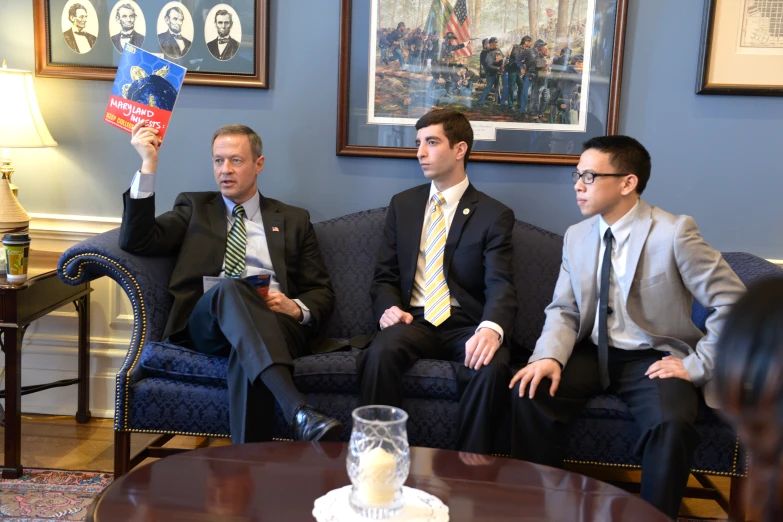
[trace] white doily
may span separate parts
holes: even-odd
[[[449,522],[449,508],[438,498],[421,490],[403,486],[404,507],[399,515],[384,520],[391,522]],[[351,491],[350,485],[329,492],[315,501],[312,513],[317,522],[367,522],[369,519],[363,517],[354,511],[349,504],[349,495]]]

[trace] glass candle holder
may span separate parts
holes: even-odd
[[[352,414],[353,424],[346,465],[353,486],[349,498],[349,502],[352,508],[363,517],[376,520],[392,517],[399,514],[403,507],[402,487],[408,476],[410,468],[410,453],[406,425],[409,416],[403,409],[387,406],[365,406],[355,409]]]

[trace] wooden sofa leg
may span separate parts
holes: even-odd
[[[747,481],[745,478],[737,477],[732,477],[730,485],[729,510],[729,520],[736,522],[745,522],[746,520],[745,498]]]
[[[125,474],[130,470],[130,452],[131,432],[115,431],[114,442],[114,478],[115,480]]]

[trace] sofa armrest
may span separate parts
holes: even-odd
[[[746,287],[763,280],[767,278],[783,276],[783,268],[780,267],[764,259],[749,253],[743,252],[723,252],[722,256]],[[695,300],[692,309],[692,320],[697,327],[704,331],[707,317],[712,313],[713,309],[706,309]]]
[[[75,245],[64,252],[58,263],[58,274],[61,280],[74,285],[106,276],[116,281],[128,296],[133,312],[133,326],[128,352],[117,376],[117,385],[115,403],[115,429],[122,430],[125,425],[125,416],[119,413],[126,410],[124,403],[130,374],[136,363],[142,347],[148,342],[159,340],[163,332],[172,303],[172,299],[167,288],[175,262],[175,257],[147,257],[130,254],[119,247],[119,228],[98,235]]]

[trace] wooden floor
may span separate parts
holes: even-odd
[[[113,419],[92,419],[88,424],[78,424],[72,416],[60,416],[24,414],[22,418],[22,467],[113,472]],[[230,444],[230,440],[220,438],[210,439],[198,437],[176,437],[166,445],[191,449],[207,446]],[[131,438],[131,454],[136,454],[150,442],[155,439],[157,435],[133,434]],[[0,436],[0,456],[3,452],[4,446],[3,437]]]
[[[72,416],[30,415],[25,413],[22,424],[22,463],[23,467],[100,471],[113,472],[113,419],[93,419],[87,424],[78,424]],[[727,518],[727,514],[712,500],[686,499],[680,513],[681,517]],[[192,449],[200,447],[231,444],[229,440],[223,438],[175,437],[166,446]],[[595,468],[591,468],[588,475],[607,481],[639,481],[640,472],[607,468],[600,476],[596,475]],[[132,454],[136,453],[157,436],[134,433],[131,438]],[[727,496],[730,485],[728,478],[714,476],[713,481]],[[692,477],[689,486],[698,487],[698,483]],[[0,435],[0,454],[2,454],[3,441]],[[147,459],[146,464],[154,459]]]

